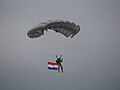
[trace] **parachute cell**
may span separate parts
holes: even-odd
[[[47,32],[48,29],[53,30],[56,32],[58,32],[62,34],[67,37],[71,36],[71,38],[75,35],[80,31],[80,26],[75,24],[75,23],[67,21],[59,20],[49,20],[49,21],[41,23],[40,23],[35,27],[32,29],[28,31],[28,34],[27,32],[28,37],[32,38],[36,38],[42,36],[40,35],[44,35],[44,31],[46,30]]]

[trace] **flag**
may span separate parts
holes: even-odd
[[[55,62],[48,62],[48,69],[53,70],[58,70],[58,64]]]

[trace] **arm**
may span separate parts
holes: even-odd
[[[60,61],[63,62],[63,59],[61,54],[60,57]]]
[[[59,58],[57,57],[59,56],[55,55],[57,59]]]
[[[62,56],[63,55],[60,55],[60,59]]]

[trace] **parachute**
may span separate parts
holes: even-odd
[[[47,32],[49,28],[49,30],[54,30],[54,31],[62,34],[67,37],[71,36],[71,38],[75,35],[80,31],[80,26],[75,24],[75,23],[67,21],[61,20],[47,20],[49,21],[37,24],[37,26],[28,31],[27,35],[29,36],[27,37],[33,38],[37,38],[45,34],[44,33],[45,29]]]

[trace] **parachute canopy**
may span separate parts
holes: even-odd
[[[61,20],[47,20],[49,21],[37,24],[37,26],[32,29],[28,31],[27,35],[29,36],[27,37],[33,38],[37,38],[41,36],[41,35],[45,35],[44,34],[45,29],[47,32],[48,28],[50,30],[54,30],[54,31],[62,34],[67,37],[71,36],[71,38],[75,35],[80,31],[80,26],[75,24],[75,23],[67,21]]]

